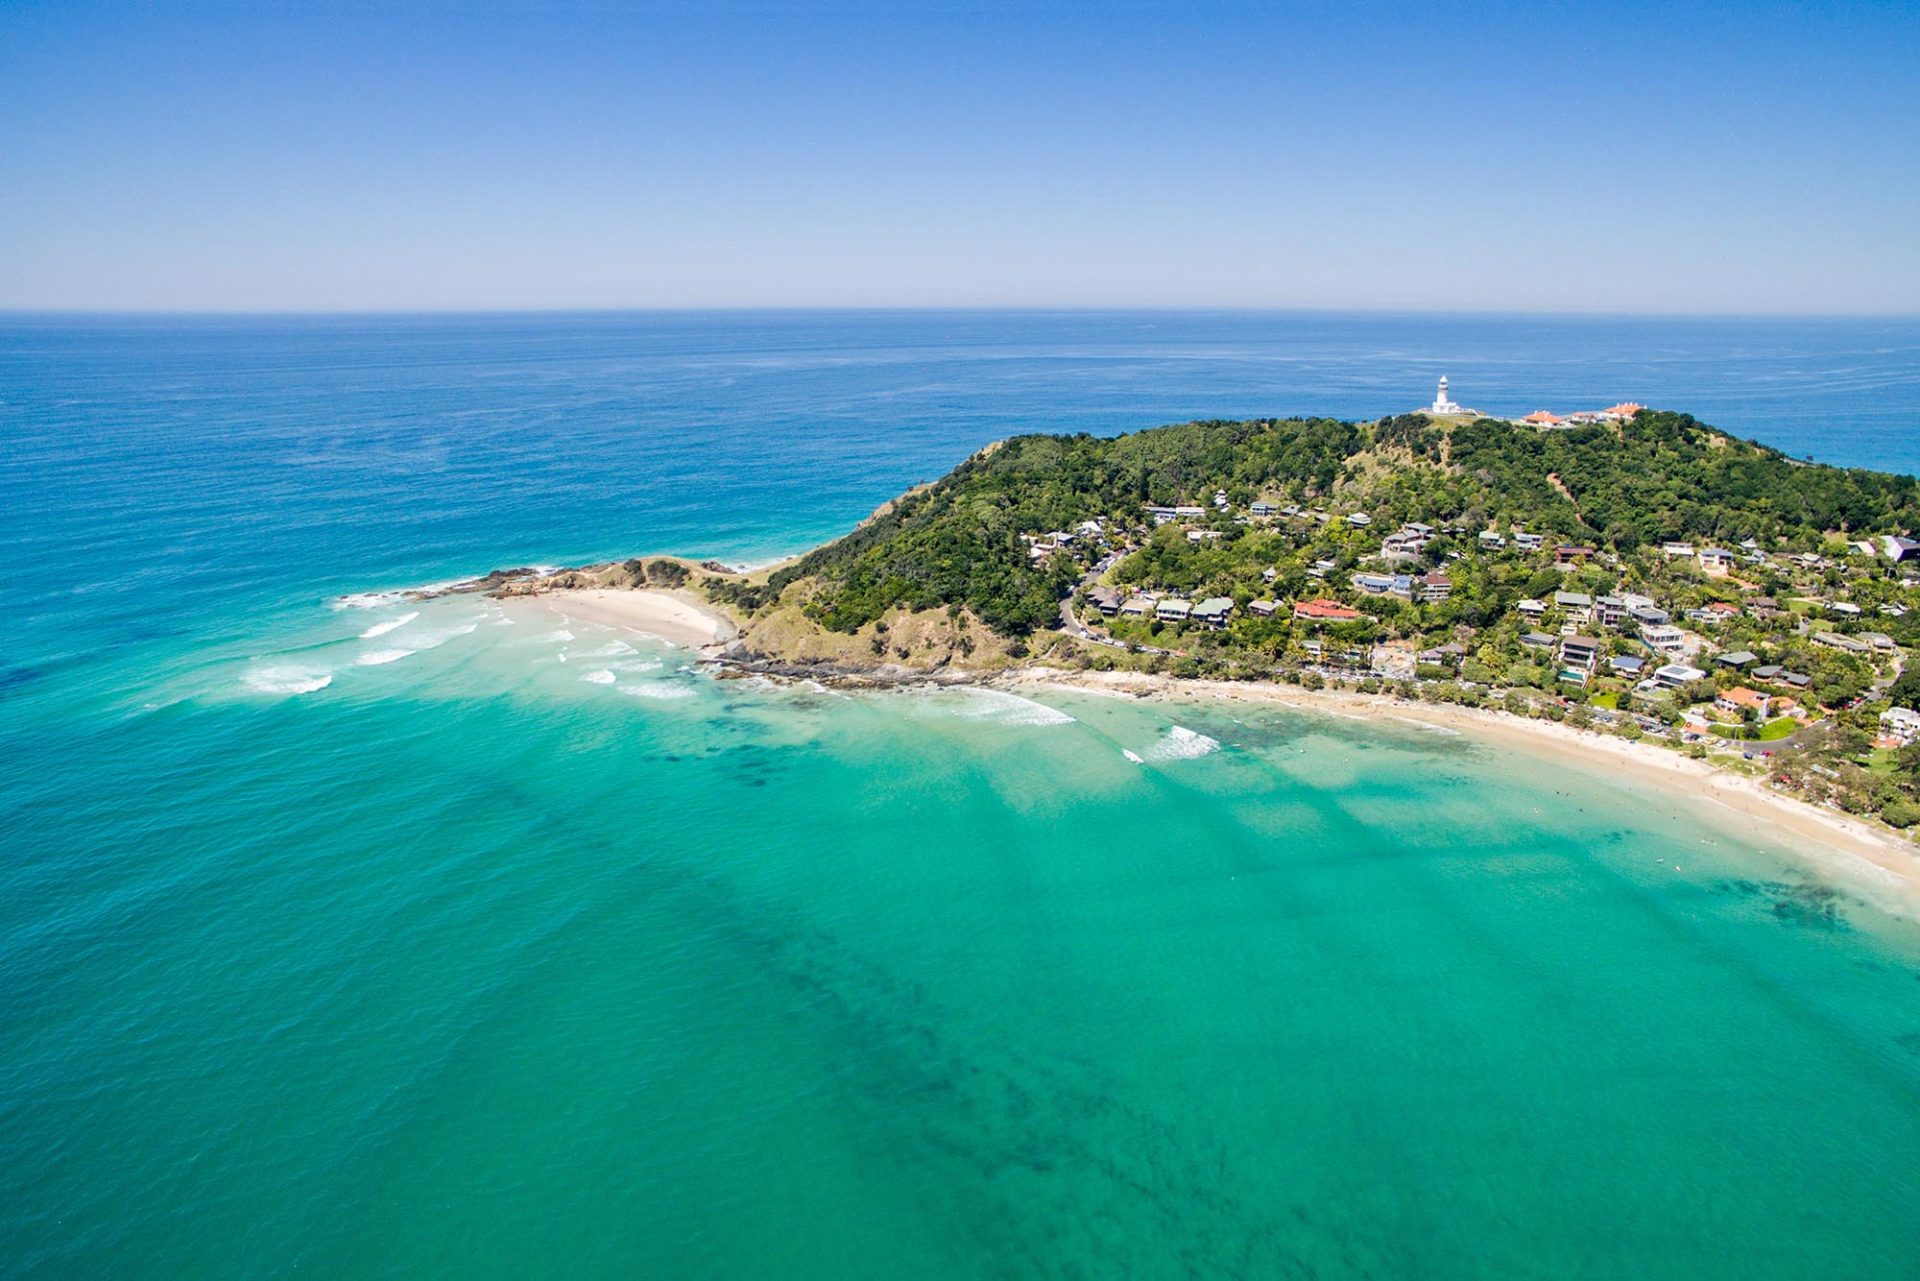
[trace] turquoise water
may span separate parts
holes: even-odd
[[[491,566],[661,548],[755,560],[809,543],[976,444],[1020,425],[1115,429],[1196,413],[1375,408],[1402,365],[1444,359],[1521,407],[1592,359],[1639,378],[1620,390],[1820,455],[1910,465],[1915,326],[1439,323],[1386,318],[765,316],[263,322],[0,322],[0,493],[14,610],[0,682],[0,1274],[225,1275],[1084,1276],[1901,1276],[1920,1238],[1920,933],[1851,878],[1828,883],[1694,804],[1461,737],[1378,722],[1067,694],[848,695],[707,678],[673,650],[518,604],[341,597]]]

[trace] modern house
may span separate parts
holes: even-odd
[[[1616,655],[1608,660],[1609,669],[1616,674],[1629,679],[1636,680],[1643,674],[1646,660],[1636,656],[1626,655]]]
[[[1673,689],[1702,679],[1707,675],[1704,671],[1682,663],[1670,663],[1656,669],[1652,679],[1662,688]]]
[[[1685,647],[1685,633],[1678,628],[1666,625],[1642,626],[1640,630],[1641,640],[1651,648],[1662,653],[1672,654],[1681,652]]]
[[[1255,501],[1249,506],[1250,514],[1257,518],[1270,518],[1277,515],[1279,510],[1275,504],[1263,501]]]
[[[1547,606],[1542,600],[1526,599],[1519,602],[1516,606],[1516,611],[1526,618],[1537,621],[1544,616]]]
[[[1703,572],[1712,577],[1723,577],[1732,570],[1735,564],[1735,556],[1729,551],[1715,547],[1701,549],[1698,555],[1698,560]]]
[[[1267,618],[1272,617],[1278,608],[1277,602],[1270,600],[1257,600],[1249,603],[1249,612],[1258,617]]]
[[[1559,591],[1554,594],[1553,602],[1555,607],[1562,611],[1570,621],[1579,622],[1591,621],[1593,600],[1589,594],[1566,591]]]
[[[1904,746],[1920,741],[1920,711],[1895,707],[1881,713],[1879,723],[1883,735],[1896,741]]]
[[[1577,635],[1564,637],[1561,646],[1562,679],[1583,686],[1588,682],[1597,663],[1601,643],[1595,638]]]
[[[1149,595],[1134,595],[1121,604],[1119,611],[1120,615],[1127,618],[1146,618],[1153,614],[1158,603],[1157,598]]]
[[[1371,526],[1372,520],[1370,516],[1362,511],[1349,514],[1345,519],[1348,525],[1354,528],[1366,528]]]
[[[1424,603],[1432,603],[1446,600],[1450,596],[1452,585],[1448,575],[1440,571],[1432,571],[1416,579],[1417,599]]]
[[[1629,616],[1628,606],[1623,598],[1615,596],[1600,596],[1594,600],[1594,619],[1599,625],[1616,629],[1626,622]]]
[[[1526,551],[1537,551],[1544,545],[1544,539],[1542,535],[1517,530],[1512,540],[1516,547]]]
[[[1555,548],[1554,554],[1556,567],[1565,569],[1575,567],[1593,555],[1593,548],[1576,545],[1560,545]]]
[[[1719,655],[1714,660],[1718,665],[1739,670],[1757,663],[1759,657],[1750,651],[1740,650]]]
[[[1160,601],[1156,608],[1155,615],[1158,620],[1178,622],[1185,621],[1190,617],[1192,609],[1191,602],[1178,598],[1168,598]]]

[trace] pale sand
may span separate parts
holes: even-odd
[[[739,634],[736,625],[722,613],[691,597],[666,590],[595,588],[551,591],[535,598],[560,617],[633,630],[685,648],[703,648],[723,644]]]
[[[1314,713],[1442,727],[1525,750],[1573,760],[1613,782],[1631,787],[1637,784],[1692,801],[1711,803],[1726,811],[1728,833],[1775,847],[1785,846],[1899,914],[1920,920],[1920,848],[1892,831],[1774,791],[1759,782],[1659,746],[1496,711],[1441,704],[1416,703],[1333,690],[1311,691],[1296,686],[1179,679],[1134,673],[1102,673],[1025,669],[1000,677],[996,684],[1042,686],[1156,697],[1197,697],[1212,701],[1271,704]]]

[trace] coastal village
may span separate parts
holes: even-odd
[[[1417,494],[1364,508],[1301,493],[1231,491],[1220,486],[1177,505],[1144,505],[1137,520],[1111,517],[1021,536],[1035,564],[1072,566],[1079,584],[1062,611],[1062,631],[1085,645],[1092,666],[1140,666],[1177,673],[1250,675],[1249,660],[1283,681],[1493,707],[1671,744],[1694,755],[1728,754],[1806,792],[1843,791],[1827,752],[1796,763],[1792,749],[1817,739],[1869,773],[1891,771],[1899,754],[1920,742],[1920,716],[1905,680],[1920,626],[1920,541],[1909,532],[1777,546],[1745,533],[1716,543],[1677,537],[1622,553],[1567,540],[1551,531],[1425,510]],[[1626,401],[1603,409],[1506,419],[1515,430],[1549,431],[1630,422],[1644,406]],[[1454,404],[1444,377],[1426,416],[1485,419]],[[1920,819],[1896,806],[1890,821]]]

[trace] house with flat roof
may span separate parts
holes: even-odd
[[[1920,711],[1896,707],[1882,712],[1879,718],[1879,725],[1883,736],[1893,739],[1902,745],[1910,745],[1920,740]]]
[[[1192,603],[1182,598],[1167,598],[1161,600],[1156,607],[1155,615],[1158,620],[1179,622],[1187,620],[1191,615]]]
[[[1639,629],[1641,640],[1651,648],[1662,653],[1672,654],[1681,652],[1685,647],[1685,633],[1678,628],[1670,625],[1643,626]]]
[[[1590,620],[1592,609],[1593,599],[1589,594],[1567,591],[1556,591],[1553,597],[1554,606],[1563,612],[1570,621],[1583,622]]]
[[[1645,660],[1639,657],[1630,655],[1616,655],[1608,659],[1609,669],[1616,674],[1629,679],[1638,679],[1644,670]]]
[[[1718,665],[1735,669],[1743,669],[1758,662],[1758,656],[1750,651],[1739,650],[1717,656],[1714,660]]]
[[[1153,615],[1158,602],[1157,598],[1151,595],[1139,594],[1129,598],[1121,604],[1119,612],[1122,617],[1133,618],[1144,618]]]
[[[1705,672],[1684,663],[1669,663],[1656,669],[1653,676],[1654,681],[1663,688],[1671,689],[1680,687],[1702,679],[1706,676]]]
[[[1277,602],[1270,600],[1257,600],[1249,603],[1249,612],[1258,617],[1267,618],[1272,617],[1278,608]]]

